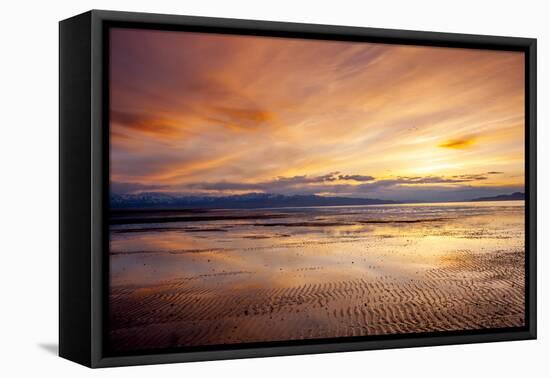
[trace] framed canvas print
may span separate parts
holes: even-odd
[[[486,36],[101,11],[92,11],[60,22],[60,356],[91,367],[95,367],[528,339],[536,338],[535,191],[536,39]]]

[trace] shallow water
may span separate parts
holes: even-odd
[[[333,276],[344,277],[372,274],[370,267],[384,256],[385,265],[380,267],[379,274],[389,271],[406,274],[420,266],[425,267],[438,262],[438,257],[457,249],[468,249],[480,252],[490,249],[524,249],[524,201],[503,202],[453,203],[437,204],[329,207],[246,210],[210,210],[203,216],[214,218],[218,215],[276,215],[276,219],[216,220],[206,221],[119,225],[111,227],[111,285],[150,285],[185,277],[236,271],[250,271],[262,276],[261,281],[272,280],[275,286],[281,280],[278,273],[321,266],[323,271],[321,279],[329,279]],[[288,279],[309,281],[315,279],[315,273],[291,275]],[[248,284],[254,284],[255,277],[247,277]]]
[[[151,212],[116,215],[116,225],[111,225],[110,258],[112,340],[117,350],[258,341],[480,328],[523,325],[523,298],[518,297],[523,289],[524,201],[480,202],[240,210],[211,210],[188,212]],[[265,315],[282,312],[284,327],[265,330],[250,319],[244,321],[240,316],[255,312],[263,323]],[[410,308],[401,315],[384,315],[384,301],[394,303],[397,310]],[[463,302],[472,301],[472,309],[464,309],[450,297],[464,294]],[[362,318],[330,315],[340,309],[361,313]],[[129,313],[133,302],[141,301],[145,312]],[[442,303],[449,307],[443,317],[433,313]],[[229,334],[218,331],[230,325],[242,329]],[[500,296],[512,291],[514,302],[500,301]],[[191,325],[203,332],[201,336],[189,333]],[[235,300],[223,305],[215,302],[232,296]],[[189,298],[198,298],[194,307],[185,301]],[[472,293],[460,288],[471,284]],[[427,317],[416,306],[433,315]],[[304,326],[312,332],[303,333]]]

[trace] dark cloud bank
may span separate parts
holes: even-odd
[[[339,172],[333,172],[318,176],[306,176],[280,177],[267,181],[253,183],[222,181],[203,183],[193,183],[177,188],[171,187],[168,193],[166,187],[158,186],[115,182],[111,182],[111,193],[116,196],[125,196],[129,198],[140,195],[159,196],[163,195],[173,198],[196,197],[227,197],[235,195],[253,195],[304,196],[315,196],[363,199],[379,199],[388,201],[407,202],[434,202],[467,201],[481,197],[495,196],[524,191],[523,186],[486,186],[480,185],[492,175],[499,175],[503,173],[494,171],[480,174],[465,174],[446,177],[440,176],[399,176],[394,178],[377,180],[374,176],[354,174],[343,174]]]

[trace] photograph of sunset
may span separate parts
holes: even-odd
[[[525,58],[523,52],[121,28],[111,28],[109,52],[110,236],[109,347],[116,353],[251,343],[514,328],[525,326]]]

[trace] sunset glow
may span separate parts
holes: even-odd
[[[524,191],[524,54],[516,52],[240,36],[115,28],[111,31],[110,92],[111,192],[118,194],[157,192],[187,195],[216,196],[251,193],[303,194],[423,201],[434,200],[451,201]]]

